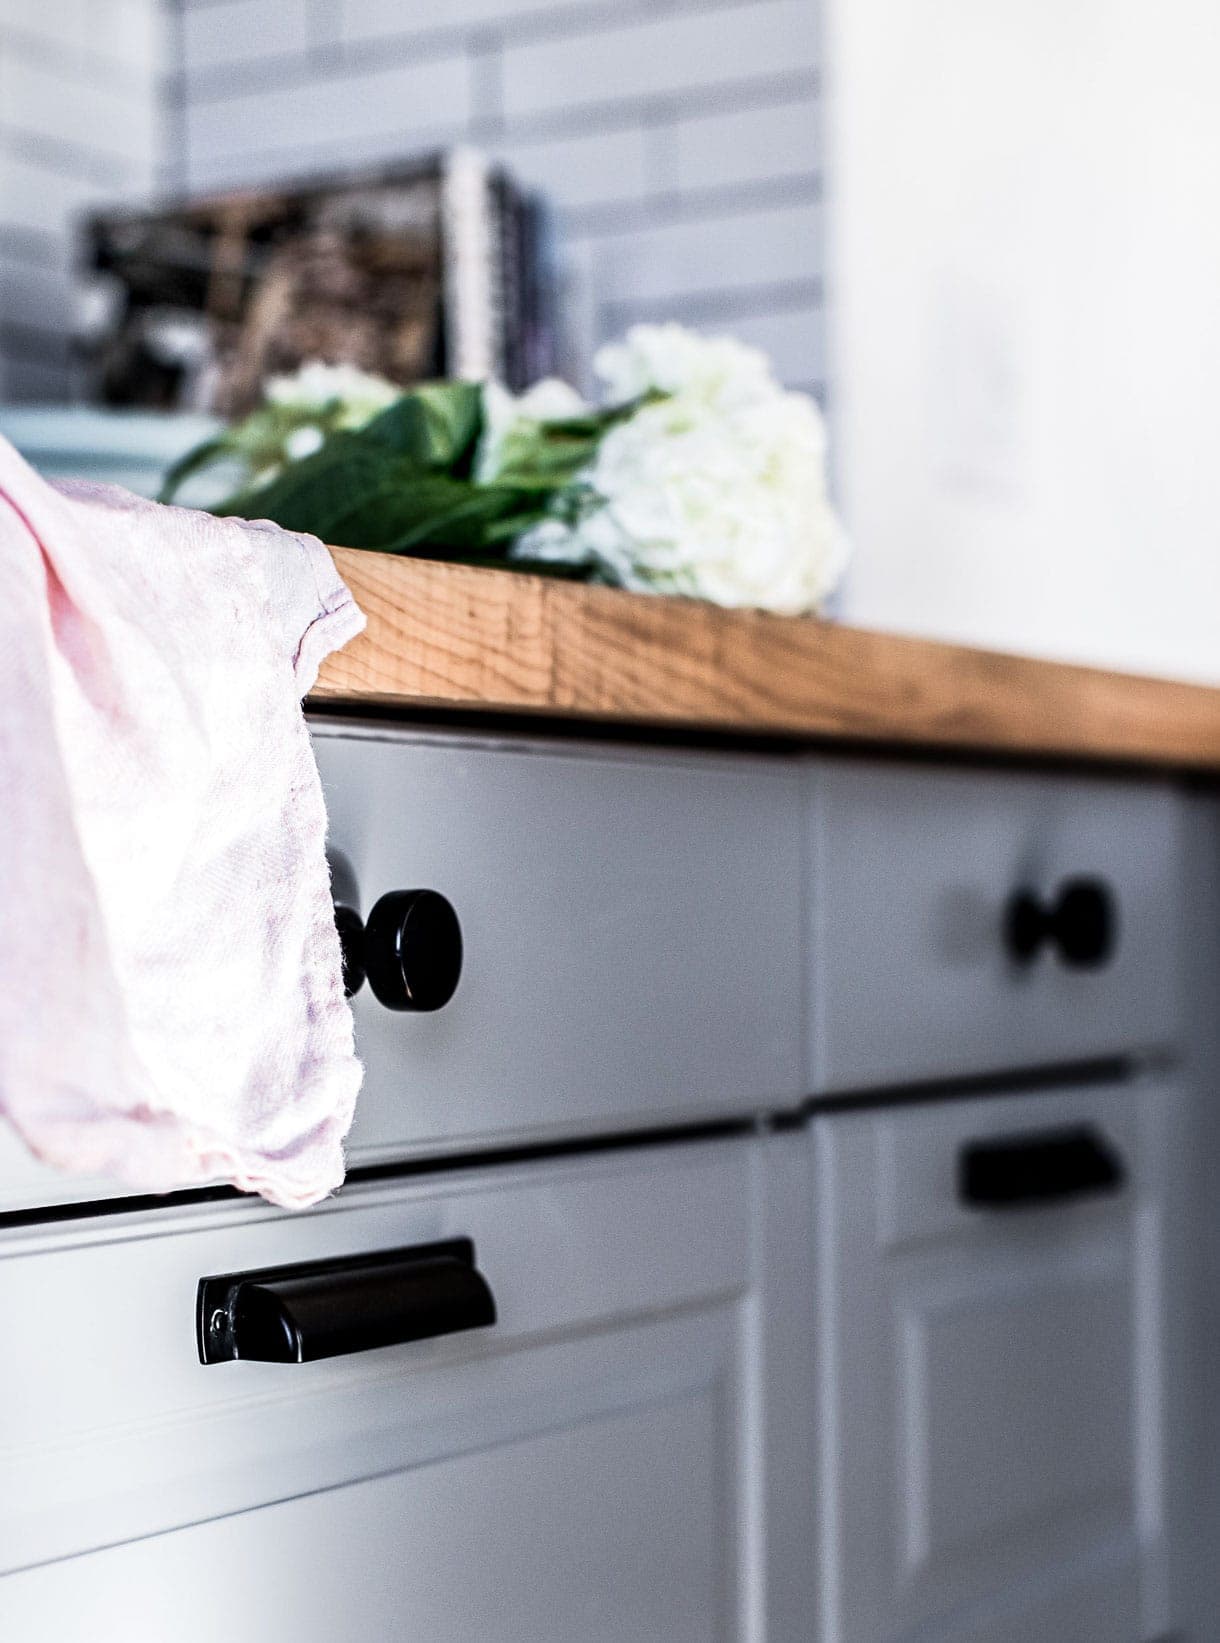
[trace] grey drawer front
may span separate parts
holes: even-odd
[[[595,1639],[597,1643],[695,1643],[732,1636],[733,1592],[721,1563],[718,1515],[725,1498],[709,1468],[722,1457],[706,1436],[715,1395],[691,1390],[684,1399],[600,1415],[577,1427],[501,1442],[437,1466],[407,1467],[336,1490],[310,1494],[0,1580],[0,1624],[20,1643],[268,1643],[389,1643],[393,1640],[463,1643],[479,1638],[558,1643]]]
[[[347,855],[358,877],[364,911],[390,889],[427,887],[447,895],[462,921],[465,966],[456,996],[435,1015],[389,1012],[365,989],[356,997],[357,1046],[367,1069],[350,1150],[353,1160],[661,1125],[791,1104],[802,1094],[801,771],[792,761],[483,744],[322,728],[315,739],[335,845]]]
[[[260,1643],[272,1636],[328,1643],[407,1637],[461,1643],[475,1637],[623,1642],[755,1638],[763,1611],[807,1616],[812,1607],[807,1550],[813,1539],[808,1389],[813,1290],[792,1262],[808,1255],[806,1138],[788,1134],[474,1170],[350,1190],[309,1214],[288,1216],[251,1201],[13,1232],[0,1236],[0,1297],[11,1320],[0,1375],[0,1636],[28,1643],[89,1637],[134,1643]],[[343,1258],[466,1236],[498,1308],[494,1326],[303,1363],[196,1361],[194,1308],[200,1276]]]
[[[1171,1043],[1176,1033],[1181,904],[1180,798],[1169,784],[829,761],[819,761],[811,770],[811,837],[814,956],[810,1081],[815,1091],[849,1090],[1118,1054]],[[1071,969],[1048,950],[1026,964],[1015,963],[1004,947],[1005,912],[1012,893],[1026,885],[1046,899],[1072,877],[1102,878],[1118,911],[1118,943],[1112,959],[1098,969]]]
[[[750,1287],[750,1140],[429,1176],[419,1182],[354,1189],[307,1214],[283,1215],[251,1201],[16,1232],[0,1240],[0,1289],[6,1316],[24,1320],[0,1363],[0,1462],[7,1485],[0,1503],[0,1573],[409,1466],[437,1463],[470,1449],[577,1424],[623,1396],[604,1381],[643,1375],[624,1401],[634,1406],[664,1392],[664,1377],[702,1381],[696,1342],[662,1348],[665,1319],[688,1311],[694,1334],[719,1329],[721,1308],[729,1309],[729,1336],[737,1330],[736,1303]],[[360,1255],[468,1237],[498,1309],[495,1326],[299,1364],[197,1361],[195,1287],[202,1276]],[[619,1333],[629,1348],[617,1363]]]
[[[424,887],[445,893],[460,915],[465,947],[463,974],[453,1001],[436,1014],[395,1013],[377,1004],[367,985],[355,999],[357,1045],[366,1070],[348,1155],[352,1164],[683,1124],[796,1105],[804,1090],[802,848],[803,769],[795,759],[588,747],[429,734],[321,721],[313,727],[334,844],[348,855],[358,875],[364,913],[387,890]],[[0,1122],[0,1210],[110,1197],[129,1190],[110,1179],[69,1177],[44,1165]]]
[[[840,1594],[843,1643],[937,1637],[1131,1640],[1161,1632],[1140,1618],[1140,1604],[1154,1605],[1163,1574],[1162,1326],[1165,1123],[1176,1093],[1166,1084],[1136,1082],[1073,1091],[923,1104],[821,1116],[813,1123],[825,1312],[840,1324],[826,1344],[828,1517],[834,1527],[831,1573]],[[958,1174],[963,1154],[1066,1139],[1084,1133],[1106,1148],[1123,1173],[1111,1186],[1005,1203],[964,1202]],[[1099,1569],[1124,1594],[1125,1608],[1101,1610],[1110,1622],[1076,1630],[1084,1593],[1097,1593]]]

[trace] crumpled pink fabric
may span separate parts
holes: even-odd
[[[140,500],[111,486],[44,482],[0,437],[0,1108],[39,1157],[66,1170],[111,1176],[144,1191],[225,1181],[292,1208],[319,1200],[343,1180],[343,1146],[360,1080],[327,879],[324,802],[300,704],[325,656],[363,628],[364,619],[317,539]]]

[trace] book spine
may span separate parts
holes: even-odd
[[[505,383],[516,392],[524,389],[530,382],[527,353],[528,331],[526,268],[522,230],[523,201],[520,191],[503,174],[498,180],[497,196],[501,241],[501,261],[504,338],[503,374]]]
[[[524,266],[526,270],[524,313],[523,317],[527,376],[531,381],[554,374],[557,370],[556,287],[550,214],[539,196],[531,195],[523,201],[521,228]]]
[[[441,198],[442,252],[446,375],[464,380],[481,381],[498,376],[503,369],[503,317],[500,285],[499,233],[493,201],[492,181],[486,159],[474,149],[460,147],[445,157]]]

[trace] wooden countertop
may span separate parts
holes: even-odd
[[[452,709],[642,726],[1017,756],[1038,756],[1220,772],[1220,689],[1041,661],[855,629],[822,621],[725,610],[692,601],[635,595],[512,573],[335,548],[334,558],[368,619],[367,631],[324,665],[311,702],[419,710]]]

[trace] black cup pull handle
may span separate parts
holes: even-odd
[[[1078,1125],[965,1143],[958,1156],[958,1196],[968,1206],[989,1209],[1021,1208],[1117,1192],[1127,1179],[1123,1160],[1105,1136],[1091,1125]]]
[[[495,1301],[487,1282],[477,1269],[472,1241],[460,1238],[371,1254],[253,1270],[201,1278],[197,1294],[197,1333],[200,1362],[209,1364],[240,1359],[282,1363],[300,1363],[489,1326],[496,1321]]]

